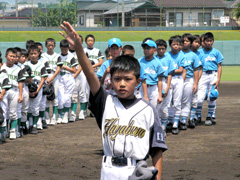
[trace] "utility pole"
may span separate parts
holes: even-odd
[[[119,27],[119,0],[117,0],[117,27]]]
[[[17,0],[15,0],[16,10],[16,17],[18,17],[18,4]]]
[[[205,23],[205,18],[204,15],[205,17],[204,12],[205,8],[204,10],[205,2],[205,0],[203,0],[203,26],[205,26],[204,21]]]
[[[124,0],[122,0],[122,27],[125,27],[125,18],[124,5]]]
[[[160,27],[162,27],[162,0],[160,0]]]

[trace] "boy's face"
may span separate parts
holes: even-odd
[[[132,50],[127,49],[123,55],[128,55],[134,57],[135,52],[136,51]]]
[[[173,41],[170,46],[171,48],[171,50],[173,53],[177,53],[179,51],[179,47],[180,43],[176,41]]]
[[[36,50],[31,50],[29,54],[29,60],[34,63],[35,63],[39,60],[38,59],[40,52],[39,52]]]
[[[184,37],[184,39],[182,49],[184,50],[188,50],[189,49],[191,45],[191,41],[186,37]]]
[[[119,56],[120,56],[122,49],[122,48],[117,46],[117,44],[116,46],[115,44],[110,47],[110,52],[112,56],[112,59],[114,59]]]
[[[19,63],[24,64],[24,63],[26,60],[25,55],[22,55],[19,60]]]
[[[204,41],[204,37],[202,37],[201,41],[201,45],[203,49],[205,45]]]
[[[197,51],[199,49],[200,45],[200,39],[197,39],[193,41],[192,46],[191,46],[193,51]]]
[[[43,52],[43,47],[42,46],[38,46],[38,50],[39,48],[41,55]]]
[[[165,56],[164,55],[166,51],[166,50],[165,46],[157,46],[157,53],[159,57]]]
[[[21,54],[20,52],[17,52],[16,55],[15,63],[20,62]]]
[[[140,83],[140,79],[137,80],[135,75],[133,71],[125,72],[121,71],[118,71],[114,72],[112,77],[111,78],[112,86],[114,90],[117,94],[119,98],[128,99],[133,99],[134,97],[134,91],[136,86]]]
[[[7,61],[6,64],[7,62],[7,66],[11,66],[10,67],[14,65],[16,58],[16,54],[10,51],[9,53],[8,51],[8,53],[5,57]]]
[[[92,37],[88,37],[87,41],[86,42],[88,48],[93,48],[94,43],[95,43],[93,38]]]
[[[112,59],[112,56],[110,51],[107,56],[107,60],[108,60]]]
[[[48,52],[53,52],[54,48],[56,47],[55,43],[50,41],[50,42],[47,43],[46,47]]]
[[[147,46],[149,45],[144,45],[143,48],[145,59],[147,59],[151,60],[155,52],[155,48],[153,47]]]
[[[68,52],[69,48],[67,47],[60,47],[62,55],[63,54],[64,55],[68,54]]]
[[[204,48],[208,50],[212,49],[212,44],[213,46],[214,40],[211,38],[206,38],[208,39],[204,40]]]

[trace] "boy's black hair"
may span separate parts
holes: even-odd
[[[181,42],[184,43],[184,38],[187,38],[191,43],[192,45],[193,41],[193,35],[189,33],[184,33],[181,37]]]
[[[126,72],[133,71],[136,78],[137,80],[140,76],[140,65],[137,59],[131,56],[127,55],[120,55],[122,56],[118,56],[117,58],[113,60],[110,66],[110,73],[111,77],[113,76],[114,72],[120,71],[121,72]]]
[[[199,39],[200,41],[200,45],[202,41],[201,38],[201,36],[196,34],[197,35],[193,35],[193,41],[196,41],[194,40]]]
[[[149,37],[146,38],[141,42],[144,43],[148,40],[150,40],[154,41],[153,38]]]
[[[35,42],[35,45],[43,47],[42,43],[38,42]]]
[[[25,49],[21,49],[22,55],[28,56],[28,51]]]
[[[95,43],[95,37],[91,34],[90,34],[85,37],[85,41],[86,43],[88,38],[93,38],[93,39]]]
[[[36,51],[40,53],[40,50],[36,44],[35,44],[31,46],[30,46],[28,50],[28,54],[30,54],[31,51],[36,50],[38,50]]]
[[[210,39],[209,38],[214,40],[214,35],[210,32],[208,32],[204,34],[204,42],[206,39]]]
[[[2,64],[2,56],[1,58],[2,54],[0,50],[0,64]]]
[[[80,39],[81,37],[81,41],[83,44],[83,39],[82,35],[79,34]],[[95,40],[94,39],[94,41],[95,41]]]
[[[170,37],[169,42],[168,40],[170,47],[172,43],[174,41],[175,41],[180,43],[181,41],[181,40],[178,35],[177,35]]]
[[[34,45],[36,43],[32,40],[27,40],[26,43],[26,49],[28,50],[30,46]]]
[[[164,46],[167,50],[167,42],[166,41],[162,39],[159,39],[155,41],[156,45],[159,46]]]
[[[14,48],[8,48],[6,51],[5,55],[7,56],[9,52],[13,52],[11,53],[16,54],[16,52]]]
[[[20,53],[20,57],[22,55],[21,48],[17,47],[14,47],[14,51],[15,49],[16,53]]]
[[[60,47],[64,47],[67,48],[65,47],[69,48],[69,42],[65,39],[64,39],[60,41]]]
[[[46,47],[49,42],[53,42],[55,46],[56,44],[56,43],[55,39],[51,38],[47,38],[45,41],[45,45]]]
[[[125,54],[126,50],[130,50],[135,51],[134,47],[131,45],[125,45],[122,50],[122,54]]]
[[[105,51],[105,56],[107,57],[110,51],[109,47],[108,49],[107,47]]]

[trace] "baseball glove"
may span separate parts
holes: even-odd
[[[37,84],[33,82],[33,83],[28,84],[28,88],[30,93],[29,92],[29,97],[32,98],[33,98],[37,97],[38,93],[33,96],[32,97],[31,93],[36,92],[38,88]]]
[[[50,84],[49,88],[50,92],[49,96],[48,94],[47,96],[47,100],[52,101],[55,99],[54,87],[53,84]]]
[[[43,91],[43,95],[49,95],[51,93],[50,90],[49,86],[45,83],[44,83],[42,87],[43,89],[42,93]]]
[[[129,176],[128,180],[154,180],[158,172],[158,171],[155,167],[151,166],[152,167],[147,167],[147,162],[143,160],[138,162],[132,175],[130,176]]]

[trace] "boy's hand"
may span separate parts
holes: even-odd
[[[0,101],[4,100],[3,99],[3,95],[1,93],[0,95]]]
[[[59,26],[65,31],[66,35],[60,31],[59,30],[59,34],[63,36],[74,48],[75,46],[75,45],[79,43],[81,44],[81,38],[79,36],[70,24],[69,22],[64,21],[62,22],[64,23]]]
[[[107,73],[110,73],[110,66],[106,69]]]
[[[163,97],[166,97],[168,94],[169,88],[166,88],[164,92]]]
[[[52,80],[53,79],[49,78],[47,80],[47,85],[49,86],[51,84]]]
[[[197,91],[198,87],[198,85],[194,83],[193,86],[192,90],[193,88],[193,93],[194,95]]]
[[[212,85],[215,85],[215,89],[218,89],[218,87],[220,83],[220,81],[218,80]]]
[[[18,103],[22,103],[23,99],[20,95],[18,98]]]
[[[145,100],[148,101],[149,101],[148,97],[144,97]]]
[[[157,100],[157,104],[160,104],[163,100],[162,96],[158,96]]]

